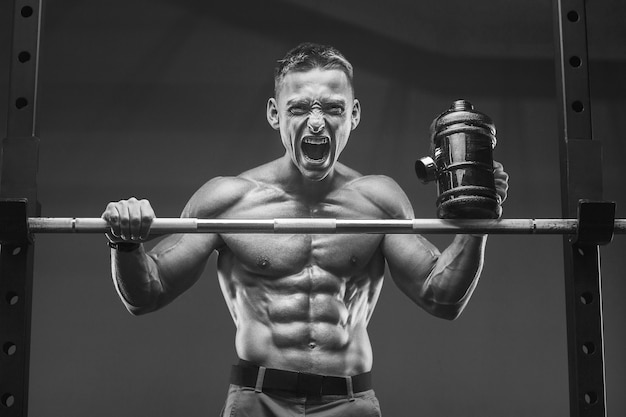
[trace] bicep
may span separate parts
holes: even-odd
[[[405,293],[410,292],[415,295],[416,287],[422,285],[432,270],[440,254],[439,250],[435,246],[422,236],[417,234],[387,234],[383,241],[383,253],[394,281]],[[402,219],[411,219],[415,217],[413,208],[408,197],[400,187],[392,180],[385,179],[385,186],[381,188],[383,192],[379,194],[382,198],[378,201],[384,202],[386,214],[391,218]]]
[[[386,234],[382,243],[382,250],[392,278],[398,287],[417,304],[424,306],[424,299],[428,290],[427,281],[440,256],[439,250],[431,243],[422,236],[417,234]],[[363,187],[364,192],[381,211],[381,217],[395,219],[411,219],[415,217],[413,208],[408,197],[397,183],[388,177],[378,176],[367,182],[367,188]]]
[[[218,235],[210,234],[177,234],[167,236],[162,240],[151,250],[146,254],[151,258],[154,270],[161,284],[162,290],[160,306],[165,305],[191,287],[200,277],[212,252],[216,249],[220,239]]]
[[[182,293],[197,281],[203,271],[212,252],[224,244],[219,234],[199,233],[170,235],[163,239],[149,254],[156,266],[163,289],[168,298],[173,298]],[[182,212],[181,218],[215,218],[219,217],[235,205],[251,186],[249,182],[235,178],[227,177],[216,177],[206,183],[198,190],[194,194],[188,202]]]
[[[423,237],[419,235],[386,235],[383,252],[386,259],[391,277],[398,288],[417,305],[427,311],[432,313],[433,299],[432,287],[430,284],[431,278],[441,254],[438,249]]]
[[[440,254],[439,250],[431,243],[420,235],[414,234],[391,234],[385,236],[383,243],[383,252],[392,278],[398,287],[414,301],[419,302],[419,299],[424,289],[424,285],[427,279],[434,267]]]

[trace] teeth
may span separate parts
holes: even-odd
[[[329,141],[327,137],[318,137],[308,136],[303,139],[303,142],[308,144],[319,145],[327,144]]]
[[[330,150],[330,141],[328,137],[322,136],[307,136],[302,139],[301,149],[305,158],[310,161],[320,162],[324,160],[329,154]]]

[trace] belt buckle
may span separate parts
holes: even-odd
[[[298,372],[297,385],[297,391],[300,393],[313,396],[322,396],[323,379],[323,375],[312,374],[303,372]]]

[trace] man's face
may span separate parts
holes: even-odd
[[[347,75],[340,70],[313,69],[308,71],[296,72],[289,72],[283,79],[277,90],[277,97],[268,100],[267,113],[268,121],[273,128],[280,131],[282,142],[295,165],[306,179],[317,181],[322,180],[331,173],[338,158],[347,143],[350,132],[358,125],[360,117],[360,104],[354,97]]]

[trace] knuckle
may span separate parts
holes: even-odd
[[[145,216],[152,218],[155,217],[153,208],[152,207],[149,201],[144,199],[140,201],[142,212],[145,212]]]

